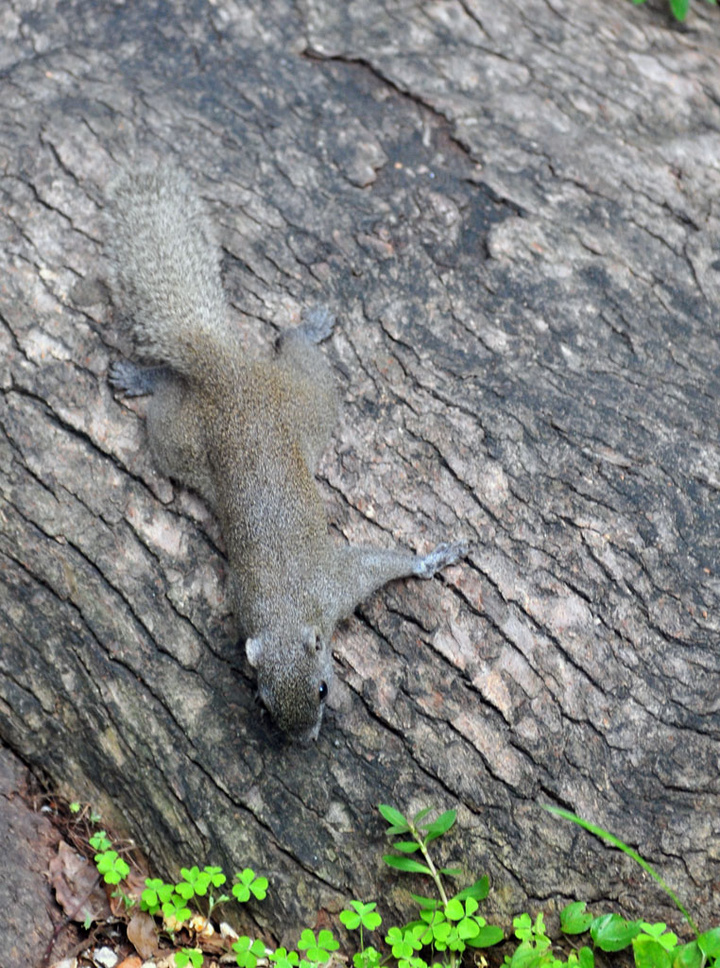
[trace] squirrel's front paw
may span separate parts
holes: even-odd
[[[302,321],[300,329],[309,341],[313,343],[319,343],[330,337],[336,321],[336,316],[326,307],[320,306],[303,310],[302,315]]]
[[[467,554],[469,546],[464,540],[459,542],[444,543],[440,544],[428,554],[417,558],[414,569],[414,573],[417,577],[430,579],[441,569],[456,562]]]

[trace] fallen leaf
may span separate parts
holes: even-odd
[[[105,892],[94,864],[72,850],[67,843],[61,841],[58,846],[58,852],[49,865],[50,881],[58,902],[67,916],[73,920],[83,923],[88,919],[93,922],[105,920],[111,916]]]
[[[147,961],[159,951],[157,928],[154,919],[146,912],[139,912],[133,915],[127,926],[127,937],[142,958]]]

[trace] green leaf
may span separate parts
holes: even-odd
[[[462,902],[456,898],[452,898],[445,907],[444,912],[445,916],[451,920],[460,920],[465,914],[465,910]]]
[[[360,923],[369,930],[373,930],[382,923],[382,918],[376,911],[377,903],[364,903],[353,899],[350,903],[354,910],[347,909],[341,912],[339,916],[341,921],[348,929],[353,930],[360,926]]]
[[[716,927],[700,935],[697,939],[698,946],[703,953],[709,957],[717,958],[720,954],[720,927]]]
[[[96,833],[89,839],[89,844],[97,851],[105,851],[109,850],[112,844],[105,831],[104,830]]]
[[[141,899],[141,909],[149,911],[152,916],[159,910],[158,896],[156,891],[151,889],[146,889],[142,892]]]
[[[645,934],[640,934],[632,940],[632,944],[636,968],[672,968],[672,960],[669,954],[657,940]]]
[[[595,918],[590,927],[591,936],[596,946],[605,951],[619,951],[629,946],[640,931],[640,922],[627,921],[615,913]]]
[[[441,868],[439,872],[449,877],[459,877],[463,874],[463,870],[460,868]]]
[[[433,807],[427,807],[422,809],[415,814],[412,821],[413,825],[417,827],[420,821],[432,811]]]
[[[110,884],[117,884],[129,874],[129,866],[114,850],[108,850],[95,856],[95,860],[98,872],[103,875],[104,882]]]
[[[162,910],[165,917],[172,917],[181,922],[189,919],[193,915],[188,907],[184,905],[184,901],[179,895],[172,893],[168,899],[163,901],[162,906]]]
[[[184,948],[180,951],[175,953],[174,957],[176,968],[185,968],[190,962],[194,968],[201,968],[204,959],[201,949],[192,949]]]
[[[484,919],[480,919],[480,923],[475,917],[465,917],[457,925],[457,933],[459,938],[463,941],[468,941],[474,938],[479,932],[481,925],[485,925]]]
[[[486,925],[479,927],[478,933],[471,939],[467,939],[466,943],[470,946],[476,948],[482,948],[489,947],[498,943],[504,939],[504,933],[502,929],[495,925]]]
[[[437,944],[437,942],[443,944],[447,941],[454,927],[448,922],[443,922],[438,924],[434,924],[432,928],[432,936]]]
[[[674,17],[679,21],[684,21],[686,18],[689,10],[690,0],[670,0],[670,6]]]
[[[666,932],[667,925],[663,922],[655,923],[640,922],[640,926],[644,934],[656,939],[668,952],[676,947],[678,939],[676,935],[672,932]]]
[[[413,853],[420,850],[420,846],[417,842],[411,841],[397,841],[392,844],[393,849],[399,850],[404,853]]]
[[[378,805],[378,810],[386,821],[393,827],[401,828],[403,830],[408,830],[409,826],[408,822],[404,816],[397,810],[391,806],[382,804]]]
[[[579,968],[595,968],[595,961],[593,951],[587,946],[583,946],[578,953],[578,960]]]
[[[363,915],[362,920],[364,927],[371,931],[372,931],[379,927],[382,923],[382,918],[378,912],[370,912]]]
[[[241,936],[231,947],[236,954],[236,962],[239,968],[256,968],[258,958],[266,955],[264,943],[259,939],[253,941],[247,936]]]
[[[408,928],[402,929],[398,927],[391,927],[385,939],[386,943],[391,946],[394,957],[399,960],[413,958],[415,951],[419,951],[422,947],[422,943],[419,936],[425,929],[422,925],[412,929]]]
[[[457,814],[455,810],[449,810],[440,815],[428,828],[424,841],[426,845],[435,839],[441,836],[449,830],[455,823]]]
[[[388,866],[405,872],[422,873],[430,875],[431,871],[427,866],[406,856],[384,855],[383,859]]]
[[[360,926],[361,918],[359,914],[355,911],[343,910],[339,915],[339,919],[344,926],[349,930],[355,930]]]
[[[305,950],[316,945],[316,939],[314,933],[311,929],[304,929],[302,932],[297,946],[299,951]]]
[[[538,951],[530,942],[523,942],[515,951],[509,963],[512,968],[540,968],[547,963],[544,951]]]
[[[250,889],[257,900],[264,900],[267,895],[268,880],[264,877],[257,877],[250,885]]]
[[[298,950],[305,951],[308,961],[315,963],[323,963],[328,961],[331,957],[330,952],[339,949],[339,944],[335,939],[331,931],[324,929],[320,931],[316,940],[313,930],[308,929],[304,929],[298,942]]]
[[[578,934],[586,932],[589,928],[593,920],[593,916],[586,911],[586,902],[582,901],[578,901],[567,905],[560,913],[560,920],[561,930],[566,934]]]
[[[300,960],[297,952],[293,951],[288,952],[285,948],[279,948],[274,952],[273,952],[268,956],[269,960],[275,962],[279,968],[293,968],[298,965]]]
[[[672,963],[674,968],[702,968],[704,961],[704,957],[696,941],[692,941],[675,949],[674,955]]]
[[[422,896],[411,894],[411,896],[421,909],[432,911],[436,910],[442,906],[442,902],[438,899],[434,898],[426,898]],[[456,896],[458,900],[462,899],[461,896],[462,892]]]
[[[268,880],[263,877],[256,877],[255,873],[251,868],[246,868],[241,872],[236,872],[235,877],[237,881],[232,888],[232,893],[239,902],[243,903],[248,901],[251,893],[259,900],[263,900],[267,894]]]
[[[530,916],[526,911],[517,916],[513,920],[513,926],[516,936],[521,940],[525,940],[531,937],[532,933],[532,920]]]
[[[483,900],[489,895],[489,878],[485,874],[483,877],[470,886],[462,890],[455,895],[456,899],[461,900],[472,897],[479,901]]]
[[[353,962],[354,968],[379,968],[381,959],[380,954],[373,946],[368,946],[353,956]]]
[[[332,931],[323,928],[318,935],[318,945],[327,951],[333,951],[339,949],[339,942],[334,937]]]

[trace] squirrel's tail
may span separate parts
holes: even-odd
[[[166,364],[188,377],[201,376],[205,359],[212,358],[214,345],[228,340],[227,307],[220,280],[219,251],[209,219],[187,176],[175,168],[165,166],[152,170],[143,170],[126,173],[109,186],[108,250],[111,283],[124,315],[128,318],[139,355],[152,362]]]

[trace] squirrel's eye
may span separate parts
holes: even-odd
[[[321,681],[318,692],[320,701],[324,701],[327,695],[328,691],[328,687],[326,681]]]

